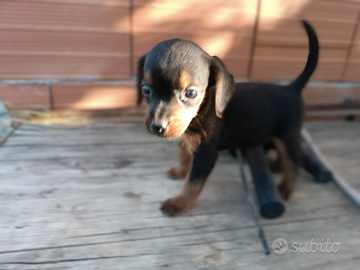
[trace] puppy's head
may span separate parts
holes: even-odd
[[[141,103],[141,94],[145,97],[149,106],[149,110],[146,119],[146,125],[148,130],[152,133],[161,137],[178,137],[186,130],[192,120],[197,114],[201,105],[206,97],[206,93],[209,88],[213,86],[216,88],[215,107],[215,112],[220,118],[233,93],[234,89],[233,78],[219,58],[210,56],[194,43],[186,40],[178,39],[173,39],[159,43],[149,52],[138,60],[138,64],[137,85],[139,98],[137,103]]]

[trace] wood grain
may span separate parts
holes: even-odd
[[[59,78],[128,79],[130,75],[130,11],[129,2],[123,1],[110,1],[101,5],[83,1],[72,2],[68,1],[1,1],[0,18],[0,61],[7,64],[0,66],[0,79]]]
[[[12,85],[10,84],[0,83],[0,98],[5,102],[9,102],[21,104],[45,106],[45,107],[50,108],[50,103],[49,92],[46,86],[47,85],[33,84]]]
[[[148,134],[144,125],[117,125],[104,123],[66,131],[23,126],[0,148],[0,180],[2,192],[0,193],[2,220],[0,224],[0,269],[194,269],[288,269],[296,265],[298,269],[350,269],[358,264],[359,235],[359,210],[331,183],[324,185],[315,184],[309,176],[301,173],[293,200],[286,203],[286,212],[283,217],[275,220],[261,219],[270,245],[277,238],[281,237],[290,242],[310,242],[312,237],[317,241],[329,237],[331,242],[342,242],[339,253],[288,253],[281,255],[264,256],[242,189],[237,162],[226,152],[221,153],[216,166],[194,207],[186,214],[178,218],[164,217],[158,209],[162,201],[177,194],[181,189],[182,181],[170,181],[165,175],[166,170],[177,163],[177,142],[167,141]],[[335,140],[338,128],[335,124],[324,130]],[[338,154],[329,151],[326,156]],[[324,149],[328,146],[319,144]]]
[[[130,81],[131,82],[117,83],[106,83],[102,82],[98,83],[57,83],[52,85],[52,91],[54,99],[54,109],[62,109],[66,108],[80,110],[114,109],[124,107],[132,107],[136,106],[137,93],[135,87],[135,83]]]

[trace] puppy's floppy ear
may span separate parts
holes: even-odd
[[[139,59],[137,62],[137,99],[137,106],[139,106],[140,105],[143,98],[142,91],[142,81],[144,76],[144,72],[143,70],[147,54],[146,54],[139,58]]]
[[[229,72],[224,64],[217,56],[213,56],[211,61],[210,68],[210,75],[209,82],[214,83],[216,88],[215,101],[215,105],[216,113],[218,117],[222,117],[224,111],[234,93],[235,86],[233,76]]]

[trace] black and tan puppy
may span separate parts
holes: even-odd
[[[229,73],[222,61],[216,56],[210,56],[194,43],[186,40],[178,39],[167,40],[158,44],[138,61],[138,69],[137,86],[139,93],[139,104],[143,93],[149,105],[149,109],[146,119],[146,125],[149,132],[161,137],[178,137],[180,147],[180,164],[167,172],[170,178],[177,179],[187,177],[182,192],[177,196],[164,201],[160,209],[165,215],[174,216],[182,214],[190,208],[198,196],[218,157],[217,151],[229,148],[242,148],[258,146],[267,140],[272,139],[280,155],[285,177],[279,187],[282,197],[288,199],[293,191],[297,169],[300,164],[300,132],[304,109],[300,94],[303,88],[316,68],[318,57],[318,41],[315,31],[307,22],[303,21],[309,40],[309,54],[307,64],[300,76],[287,86],[255,83],[240,83],[234,84],[233,76]]]

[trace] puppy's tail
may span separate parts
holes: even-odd
[[[318,39],[314,29],[313,28],[309,23],[304,20],[302,22],[307,32],[309,41],[309,53],[306,65],[302,73],[291,83],[287,86],[294,92],[300,94],[305,85],[306,84],[316,68],[318,60],[319,52],[319,48]]]

